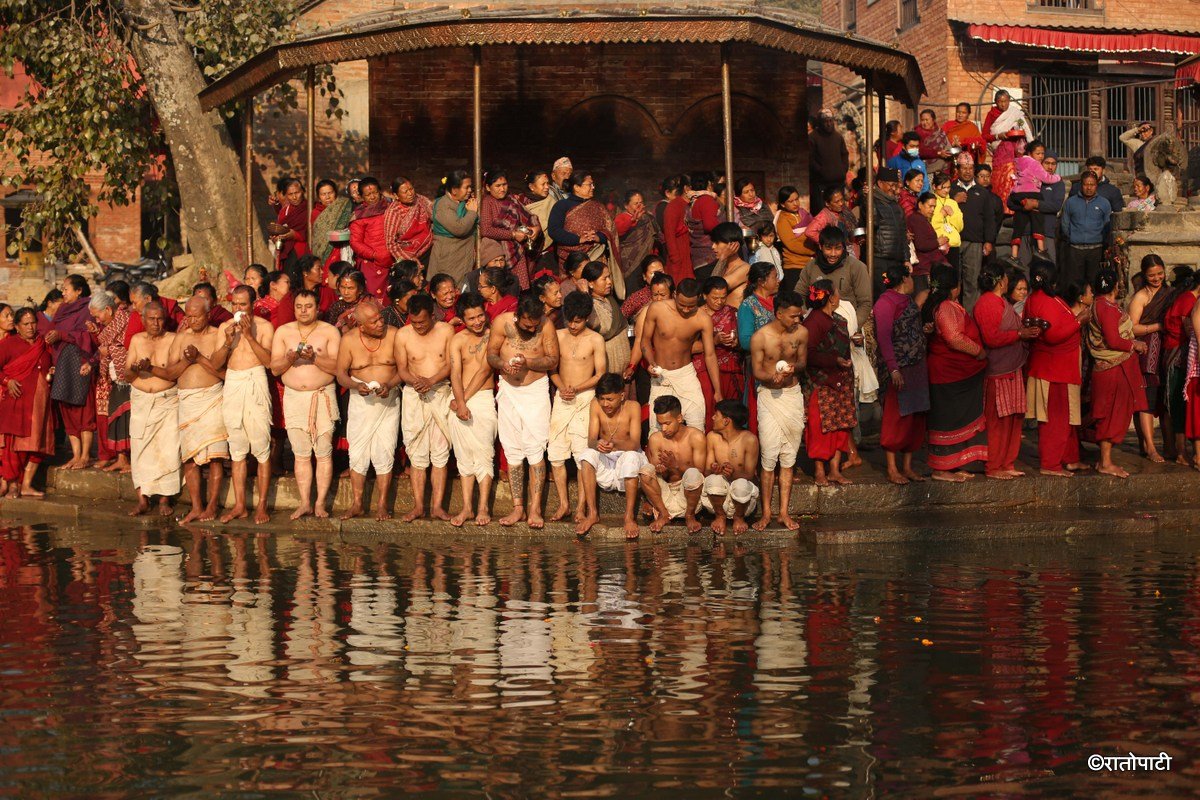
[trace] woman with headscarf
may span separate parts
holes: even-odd
[[[758,195],[754,183],[747,178],[740,178],[734,181],[734,199],[735,219],[742,228],[744,238],[749,239],[755,236],[760,225],[774,220],[775,210]]]
[[[22,308],[15,313],[15,335],[0,340],[0,495],[41,497],[42,493],[33,489],[32,480],[42,459],[55,453],[54,418],[50,406],[50,385],[51,355],[42,335],[38,331],[38,313],[32,308]]]
[[[309,244],[311,252],[319,258],[327,268],[333,261],[340,260],[342,245],[335,246],[330,241],[330,233],[347,229],[350,222],[354,206],[348,197],[339,195],[338,188],[333,181],[326,179],[320,181],[316,187],[317,201],[313,206],[313,214],[310,229]]]
[[[1033,140],[1032,126],[1019,105],[1013,102],[1010,93],[1000,89],[994,96],[994,106],[987,114],[982,132],[993,158],[992,191],[1001,199],[1007,210],[1007,202],[1014,183],[1016,157],[1021,154],[1024,143]]]
[[[471,176],[462,169],[452,171],[441,180],[432,208],[434,239],[430,254],[429,275],[444,274],[450,276],[456,286],[462,286],[469,272],[476,267],[474,234],[479,217],[480,200],[474,193]]]
[[[63,469],[83,469],[90,462],[90,450],[96,426],[96,408],[93,387],[93,373],[95,349],[94,341],[88,327],[91,322],[89,308],[91,289],[87,281],[80,275],[68,275],[63,281],[61,289],[64,303],[56,310],[53,320],[47,323],[44,336],[46,343],[50,348],[55,370],[51,390],[51,395],[72,445],[73,457]]]
[[[640,267],[644,262],[662,249],[662,232],[654,214],[647,209],[642,193],[636,189],[625,192],[623,210],[615,217],[614,224],[619,240],[625,272],[624,279],[627,297],[646,287]]]
[[[385,240],[395,262],[406,260],[419,261],[433,246],[432,217],[432,202],[424,196],[417,193],[413,184],[407,177],[397,177],[392,184],[392,192],[395,198],[384,214]]]
[[[130,468],[128,457],[130,450],[130,385],[124,381],[127,351],[124,346],[124,334],[130,318],[129,310],[120,306],[106,291],[93,296],[89,308],[96,327],[93,332],[96,341],[98,357],[96,376],[96,393],[98,456],[96,468],[108,471],[129,472]]]
[[[363,201],[353,212],[350,223],[350,241],[358,270],[363,273],[369,292],[382,303],[386,303],[388,274],[394,260],[385,235],[385,215],[390,201],[383,196],[379,182],[374,177],[365,177],[359,182]]]
[[[503,170],[493,169],[483,175],[486,192],[481,200],[479,214],[480,235],[485,239],[497,242],[504,251],[505,261],[522,291],[529,288],[534,256],[541,231],[540,222],[532,215],[510,194],[507,176]]]

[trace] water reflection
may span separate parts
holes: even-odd
[[[463,540],[363,546],[241,535],[90,532],[41,526],[0,530],[0,795],[296,792],[325,797],[391,795],[523,797],[930,796],[930,786],[955,794],[1026,793],[1070,797],[1152,791],[1175,797],[1193,793],[1200,672],[1200,576],[1195,545],[1181,537],[978,546],[874,548],[866,552],[704,541],[685,545]],[[1172,755],[1171,773],[1099,774],[1088,771],[1086,756],[1129,752]]]

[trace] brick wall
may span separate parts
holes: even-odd
[[[535,167],[548,169],[555,158],[567,154],[577,166],[594,169],[603,196],[636,186],[651,194],[664,175],[680,171],[723,168],[720,98],[719,52],[716,46],[609,45],[586,47],[499,47],[485,49],[483,59],[483,148],[485,165],[498,164],[518,174]],[[422,192],[431,192],[439,178],[452,168],[470,168],[472,148],[471,57],[466,50],[418,52],[371,61],[370,100],[370,164],[381,179],[410,174]],[[771,194],[783,183],[807,184],[807,161],[804,62],[789,56],[744,45],[731,53],[735,173],[752,177]]]

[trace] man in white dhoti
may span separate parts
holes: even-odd
[[[774,320],[755,332],[751,340],[751,361],[753,376],[757,384],[758,430],[760,449],[763,509],[760,519],[753,528],[763,531],[771,521],[771,500],[778,466],[778,479],[780,494],[779,523],[789,530],[799,529],[799,523],[790,516],[790,500],[794,467],[805,425],[804,399],[798,381],[798,375],[806,366],[808,334],[801,322],[804,300],[794,293],[781,293],[775,297]]]
[[[648,463],[640,447],[641,425],[641,406],[636,400],[626,400],[624,381],[619,373],[606,373],[598,380],[589,412],[588,447],[579,457],[580,493],[584,503],[584,512],[575,529],[577,535],[584,536],[598,521],[598,491],[623,491],[626,496],[624,526],[627,539],[633,540],[639,537],[639,526],[636,519],[639,479],[640,472]]]
[[[372,300],[360,302],[354,313],[358,329],[347,334],[340,342],[336,370],[337,382],[349,391],[346,432],[348,442],[353,500],[351,506],[340,518],[349,519],[363,515],[366,475],[373,465],[376,475],[376,520],[391,519],[388,503],[388,493],[399,439],[400,395],[395,353],[397,330],[385,323],[379,308]]]
[[[173,514],[172,499],[181,491],[178,413],[178,392],[174,382],[155,376],[153,370],[166,368],[175,334],[165,331],[165,310],[157,301],[149,301],[141,311],[144,331],[133,336],[128,349],[124,379],[130,385],[131,405],[130,430],[132,479],[138,495],[138,503],[129,515],[138,516],[149,511],[151,498],[158,495],[158,514],[165,517]]]
[[[450,381],[453,395],[448,419],[450,435],[462,489],[463,506],[450,523],[459,528],[472,516],[477,526],[484,526],[492,522],[488,505],[493,477],[497,418],[494,394],[494,373],[487,363],[486,352],[490,330],[483,296],[469,292],[459,298],[457,310],[465,329],[455,334],[450,343]],[[474,497],[476,484],[479,489],[478,515],[475,511]]]
[[[232,289],[233,318],[221,325],[220,332],[230,351],[225,375],[222,411],[228,437],[235,502],[234,507],[221,517],[222,524],[248,516],[246,499],[247,457],[252,455],[257,463],[256,491],[258,495],[254,518],[256,524],[268,523],[267,497],[270,484],[271,431],[272,403],[266,368],[270,363],[274,330],[271,323],[254,315],[253,304],[257,297],[252,288],[244,284]]]
[[[395,342],[395,359],[398,379],[404,382],[401,419],[406,452],[411,463],[410,478],[413,495],[413,507],[401,520],[411,522],[425,515],[424,497],[426,481],[432,466],[431,517],[440,520],[451,520],[444,507],[448,475],[447,465],[451,448],[449,435],[450,373],[450,346],[455,334],[454,327],[443,321],[434,321],[434,300],[425,294],[410,298],[408,324],[398,331]]]
[[[186,302],[184,323],[174,337],[165,367],[151,369],[155,376],[176,383],[179,392],[178,425],[184,479],[192,507],[181,523],[213,520],[217,516],[220,485],[223,474],[221,460],[228,458],[229,451],[222,410],[222,376],[229,349],[216,328],[209,324],[210,302],[202,295],[195,295]],[[207,466],[208,487],[207,504],[202,499],[200,466]]]
[[[652,532],[658,533],[672,519],[683,517],[688,533],[698,533],[702,527],[695,515],[700,502],[704,481],[703,469],[706,450],[704,430],[685,425],[678,398],[668,395],[660,397],[654,402],[651,411],[658,418],[659,430],[651,433],[646,451],[648,465],[643,467],[639,476],[642,490],[651,506],[655,518],[650,526]]]
[[[334,424],[339,418],[334,377],[339,352],[340,336],[335,327],[318,319],[318,298],[312,290],[302,289],[294,292],[295,321],[283,325],[275,332],[272,344],[271,371],[284,383],[283,410],[284,425],[295,459],[295,474],[300,503],[290,518],[295,521],[311,513],[320,518],[328,518],[327,497],[333,474],[332,453]],[[316,501],[314,506],[311,495],[314,481],[314,456],[315,460]]]
[[[663,396],[675,396],[680,402],[684,419],[688,426],[704,432],[706,412],[704,394],[693,364],[693,349],[698,341],[702,344],[705,367],[712,379],[714,403],[721,400],[719,373],[714,347],[714,335],[711,317],[706,313],[699,313],[700,284],[695,279],[685,279],[678,284],[673,301],[656,301],[648,307],[642,331],[642,351],[651,375],[649,401],[652,407],[656,399]],[[650,417],[650,431],[658,431],[657,414]]]
[[[594,299],[584,292],[573,292],[565,299],[562,310],[566,328],[557,331],[560,358],[558,369],[549,376],[557,390],[551,413],[547,454],[551,463],[552,475],[558,497],[558,506],[550,521],[560,521],[568,512],[568,480],[566,461],[570,458],[578,459],[587,448],[589,416],[595,385],[606,370],[606,345],[602,335],[586,327],[594,306]],[[578,523],[584,518],[584,496],[579,491],[574,521]]]
[[[706,437],[706,473],[700,506],[714,515],[712,527],[714,532],[721,536],[726,530],[729,519],[733,519],[733,530],[736,535],[750,530],[745,518],[755,511],[760,490],[754,483],[759,463],[759,440],[748,430],[749,412],[745,405],[738,400],[726,399],[715,405],[712,421],[712,430]]]
[[[492,324],[487,350],[488,366],[501,375],[497,399],[499,437],[508,462],[513,511],[501,520],[502,525],[511,526],[525,518],[524,489],[525,462],[530,470],[528,524],[531,529],[543,528],[542,503],[545,480],[545,452],[549,438],[550,405],[548,372],[556,368],[559,361],[558,339],[552,322],[546,318],[542,301],[535,295],[526,293],[520,298],[516,312],[507,312],[496,317]]]

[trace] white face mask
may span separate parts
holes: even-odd
[[[908,148],[907,151],[908,155],[916,158],[919,154],[919,148]]]

